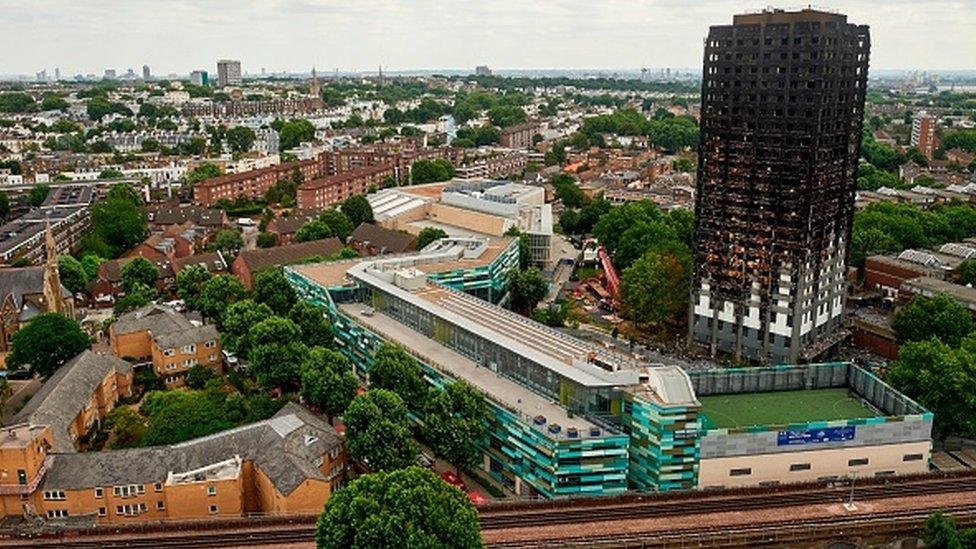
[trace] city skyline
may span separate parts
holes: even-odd
[[[154,3],[150,13],[142,0],[116,5],[108,1],[86,2],[84,6],[44,0],[25,5],[7,0],[0,0],[0,48],[22,53],[0,64],[0,74],[32,75],[42,69],[60,67],[63,77],[80,73],[101,75],[106,67],[122,71],[148,64],[155,75],[184,74],[198,68],[214,70],[218,58],[241,59],[243,73],[307,71],[313,64],[323,71],[374,71],[380,64],[388,71],[469,69],[479,64],[508,69],[624,70],[642,67],[700,67],[703,39],[710,25],[729,23],[729,14],[763,7],[739,0],[684,3],[667,0],[653,0],[636,5],[615,2],[587,5],[561,1],[523,5],[511,1],[457,4],[437,1],[395,2],[391,0],[369,0],[348,5],[314,1],[240,2],[235,4],[170,2],[163,11]],[[877,53],[871,69],[920,70],[957,70],[970,68],[976,45],[968,32],[976,23],[968,2],[947,0],[920,4],[900,0],[879,5],[840,0],[825,7],[871,26]],[[940,28],[937,34],[924,32],[929,28]]]

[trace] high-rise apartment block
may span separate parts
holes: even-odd
[[[219,61],[217,66],[218,70],[218,84],[220,87],[231,86],[238,86],[242,84],[242,78],[241,65],[240,61],[223,59]]]
[[[209,76],[207,71],[199,70],[195,70],[190,73],[190,81],[193,85],[200,86],[205,86],[209,85]]]
[[[796,11],[773,10],[735,16],[732,25],[712,26],[705,44],[690,332],[690,339],[708,346],[712,354],[728,354],[739,360],[766,363],[802,362],[822,356],[840,339],[846,287],[845,272],[852,223],[870,45],[868,26],[849,24],[845,15],[807,9]]]
[[[926,157],[931,159],[937,146],[936,136],[935,132],[936,128],[936,118],[925,112],[920,112],[913,118],[910,144],[924,154]]]
[[[146,81],[151,80],[152,77],[150,67],[147,65],[143,65],[142,70],[142,79]]]

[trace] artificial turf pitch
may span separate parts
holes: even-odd
[[[698,398],[702,406],[700,414],[705,429],[746,427],[756,425],[766,425],[874,417],[879,415],[862,403],[860,398],[854,395],[846,388],[823,389],[757,393],[747,393],[704,396]]]

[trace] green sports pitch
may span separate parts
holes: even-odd
[[[877,413],[864,404],[861,399],[845,388],[832,388],[828,389],[802,390],[775,392],[728,394],[699,397],[702,407],[700,414],[704,429],[747,427],[757,425],[767,425],[875,417]]]

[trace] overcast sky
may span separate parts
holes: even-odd
[[[700,67],[702,40],[709,25],[730,23],[733,13],[762,8],[767,2],[729,0],[107,0],[0,0],[0,74],[32,74],[44,68],[60,67],[63,75],[101,73],[105,68],[128,69],[150,64],[154,74],[185,73],[198,68],[214,70],[218,57],[241,59],[245,72],[306,71],[314,64],[321,70],[375,70],[379,64],[391,70],[424,69],[469,69],[481,63],[497,69],[572,68],[634,69],[641,67]],[[851,22],[870,24],[873,38],[872,69],[976,69],[976,0],[825,0],[822,7],[848,14]]]

